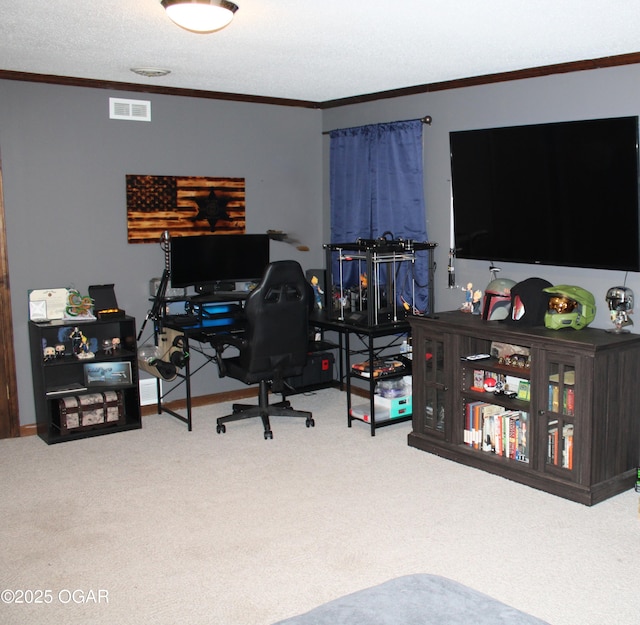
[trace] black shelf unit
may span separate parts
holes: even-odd
[[[390,373],[385,373],[375,377],[362,375],[352,370],[347,374],[351,380],[356,379],[363,381],[369,385],[368,391],[369,397],[368,401],[369,409],[368,417],[359,416],[353,403],[353,386],[351,382],[348,385],[348,426],[351,427],[354,421],[363,421],[371,426],[371,436],[375,436],[376,429],[402,422],[412,420],[412,412],[410,411],[394,416],[390,414],[387,418],[380,418],[380,408],[378,404],[380,400],[376,401],[377,396],[375,392],[377,384],[383,382],[397,380],[411,375],[411,362],[404,359],[404,354],[387,354],[384,359],[404,360],[405,367],[401,371]],[[407,401],[405,396],[402,401]]]
[[[138,380],[136,329],[135,318],[128,316],[123,316],[80,322],[74,319],[56,320],[45,323],[29,321],[29,333],[36,418],[38,435],[48,444],[52,444],[122,431],[142,428]],[[81,398],[93,394],[103,394],[108,398],[116,394],[121,409],[117,420],[66,428],[60,400],[72,396]],[[108,383],[93,382],[86,384],[85,365],[104,365],[108,370],[110,362],[131,371],[129,378],[120,383],[111,379]],[[74,327],[78,327],[91,342],[96,344],[95,357],[88,359],[79,359],[72,352],[69,334]],[[42,350],[46,346],[65,345],[65,354],[52,358],[45,358]],[[103,342],[115,339],[119,339],[119,346],[115,349],[104,349]]]
[[[375,387],[380,378],[368,378],[351,371],[352,364],[357,361],[367,360],[371,362],[380,357],[389,358],[393,355],[397,356],[403,341],[408,340],[411,330],[408,321],[401,321],[373,326],[361,326],[334,319],[325,313],[315,312],[311,319],[311,324],[325,332],[334,332],[338,335],[339,369],[340,388],[344,385],[347,397],[347,419],[348,427],[352,426],[353,421],[363,421],[370,426],[371,436],[375,436],[376,429],[411,419],[411,415],[383,421],[375,419]],[[353,380],[363,381],[368,398],[370,420],[366,421],[352,415]],[[392,379],[411,375],[411,361],[407,359],[406,370],[383,377],[382,379]]]

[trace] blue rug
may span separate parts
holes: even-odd
[[[434,575],[423,574],[400,577],[376,586],[350,594],[322,605],[304,614],[278,622],[273,625],[550,625],[545,622],[495,600],[488,596],[449,579]]]

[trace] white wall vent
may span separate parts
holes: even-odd
[[[158,380],[155,378],[147,379],[139,379],[140,403],[141,406],[157,404],[158,400],[158,393],[157,384]],[[162,380],[160,380],[160,391],[162,394]]]
[[[123,99],[119,98],[109,98],[109,115],[110,119],[128,120],[147,121],[151,121],[151,101]]]

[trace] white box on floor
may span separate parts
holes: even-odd
[[[391,419],[407,416],[412,414],[412,395],[405,395],[407,396],[388,398],[375,396],[376,414],[379,408],[379,407],[385,409],[389,414]]]
[[[353,406],[351,407],[351,416],[367,423],[371,423],[370,407],[369,403]],[[389,410],[381,406],[375,405],[375,414],[376,422],[390,421],[390,415]]]

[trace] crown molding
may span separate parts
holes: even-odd
[[[313,109],[328,109],[355,104],[433,92],[533,78],[573,72],[636,64],[640,64],[640,52],[564,63],[457,79],[330,100],[322,102],[201,90],[158,86],[52,75],[0,70],[0,79],[105,89],[113,91],[123,91],[254,103]]]

